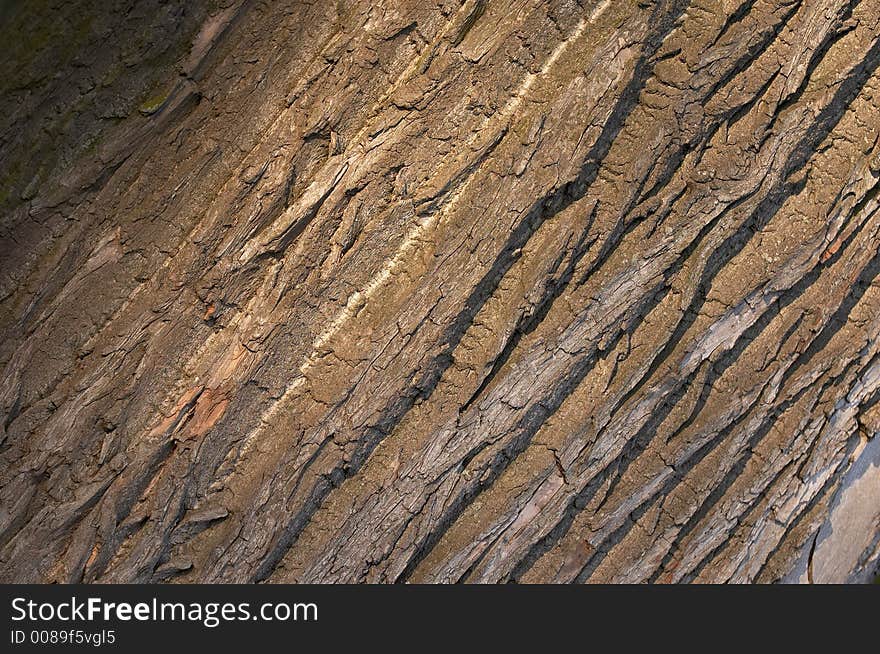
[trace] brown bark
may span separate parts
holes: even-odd
[[[880,5],[856,0],[499,0],[306,3],[77,4],[87,26],[15,55],[3,86],[0,377],[0,576],[4,581],[117,582],[642,582],[865,581],[875,573],[880,553],[880,339],[880,217],[877,194],[880,171]],[[59,7],[28,14],[16,4],[5,10],[6,26],[57,24]]]

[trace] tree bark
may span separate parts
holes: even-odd
[[[69,3],[34,14],[22,2],[5,7],[5,29],[23,29],[31,40],[4,66],[0,284],[0,580],[23,582],[811,582],[870,580],[880,561],[880,211],[880,4],[853,0],[493,0],[192,3]],[[84,18],[81,27],[58,27],[63,10]],[[69,31],[40,41],[46,26]]]

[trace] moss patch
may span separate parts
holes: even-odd
[[[138,111],[144,115],[151,115],[157,113],[164,105],[169,98],[169,94],[166,90],[162,92],[150,95],[138,107]]]

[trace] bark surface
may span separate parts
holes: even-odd
[[[0,31],[27,34],[0,72],[0,580],[25,582],[677,582],[866,581],[880,559],[880,199],[880,3],[866,0],[423,0],[313,2],[5,3]]]

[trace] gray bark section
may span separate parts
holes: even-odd
[[[0,448],[0,577],[7,581],[632,582],[866,581],[879,562],[877,434],[880,391],[880,204],[880,7],[853,0],[591,2],[470,0],[462,2],[188,4],[164,29],[121,8],[94,18],[125,26],[83,70],[114,69],[129,33],[166,29],[173,63],[142,60],[108,85],[123,114],[112,125],[81,108],[104,102],[85,87],[36,81],[4,93],[36,107],[54,97],[84,125],[53,141],[60,156],[23,191],[25,173],[8,176],[0,227],[0,406],[4,417]],[[17,114],[5,117],[2,151],[32,168],[21,144],[37,143],[44,121]],[[51,64],[51,51],[20,53],[37,73]]]

